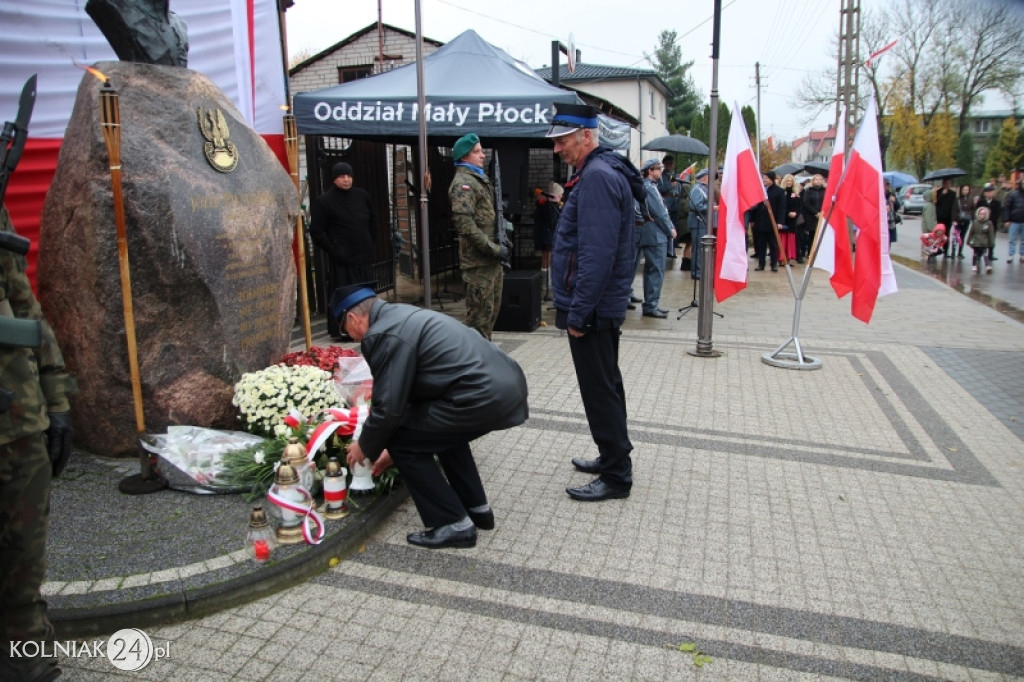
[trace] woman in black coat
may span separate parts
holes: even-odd
[[[802,262],[810,255],[810,251],[819,222],[824,216],[821,215],[825,193],[825,181],[822,175],[817,174],[812,177],[810,185],[806,187],[802,193],[804,221],[803,232],[805,237],[802,243],[799,238],[801,233],[798,233],[798,262]]]

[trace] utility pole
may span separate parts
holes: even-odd
[[[837,73],[836,126],[844,125],[847,132],[856,125],[859,108],[859,79],[860,69],[859,46],[861,13],[859,0],[843,0],[840,14],[839,43]],[[839,120],[841,107],[845,107],[846,115],[844,120]]]
[[[763,170],[761,166],[761,137],[760,133],[761,127],[761,89],[760,66],[759,62],[755,62],[755,76],[756,98],[756,120],[755,129],[757,142],[755,148],[757,165],[759,170]]]

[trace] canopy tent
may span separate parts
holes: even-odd
[[[418,257],[430,277],[457,266],[457,244],[452,236],[446,191],[454,169],[451,163],[439,163],[438,146],[451,146],[457,138],[471,132],[480,136],[484,148],[500,151],[506,214],[519,215],[532,211],[532,195],[528,193],[529,148],[552,146],[545,136],[551,124],[555,104],[584,104],[578,93],[550,85],[522,62],[483,40],[477,33],[469,29],[429,55],[397,69],[336,86],[310,92],[296,93],[292,104],[299,133],[319,137],[322,142],[334,137],[415,146],[420,138],[420,107],[416,67],[422,67],[424,99],[423,116],[430,145],[418,154],[435,160],[416,159],[431,169],[431,183],[425,186],[430,199],[420,196],[420,216],[415,225],[423,233],[410,236],[408,257],[413,261]],[[629,149],[630,124],[600,115],[600,141],[613,149]],[[323,184],[322,170],[328,167],[326,158],[315,154],[310,165],[310,186],[313,196]],[[429,301],[429,278],[425,276],[424,298]],[[403,265],[399,254],[401,271],[411,274],[412,266]],[[431,224],[442,224],[442,229],[430,230]]]
[[[485,41],[474,31],[468,30],[423,59],[426,100],[425,113],[429,136],[455,139],[469,132],[477,133],[485,142],[497,138],[543,138],[549,128],[554,103],[582,104],[577,93],[551,86],[523,63]],[[418,115],[416,67],[414,63],[384,73],[316,91],[295,94],[293,103],[298,129],[303,134],[366,138],[386,138],[391,142],[416,138],[418,134]]]

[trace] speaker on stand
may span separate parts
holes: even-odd
[[[541,315],[541,301],[542,273],[538,271],[513,271],[505,272],[502,292],[501,307],[494,326],[494,331],[523,331],[532,332],[540,325]]]

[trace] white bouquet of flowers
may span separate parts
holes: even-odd
[[[275,365],[259,371],[244,374],[235,386],[232,402],[239,410],[239,417],[246,431],[270,438],[283,438],[291,434],[291,428],[286,423],[286,417],[296,411],[304,415],[315,415],[328,408],[338,407],[344,402],[336,389],[331,373],[310,365],[299,365],[293,366]]]

